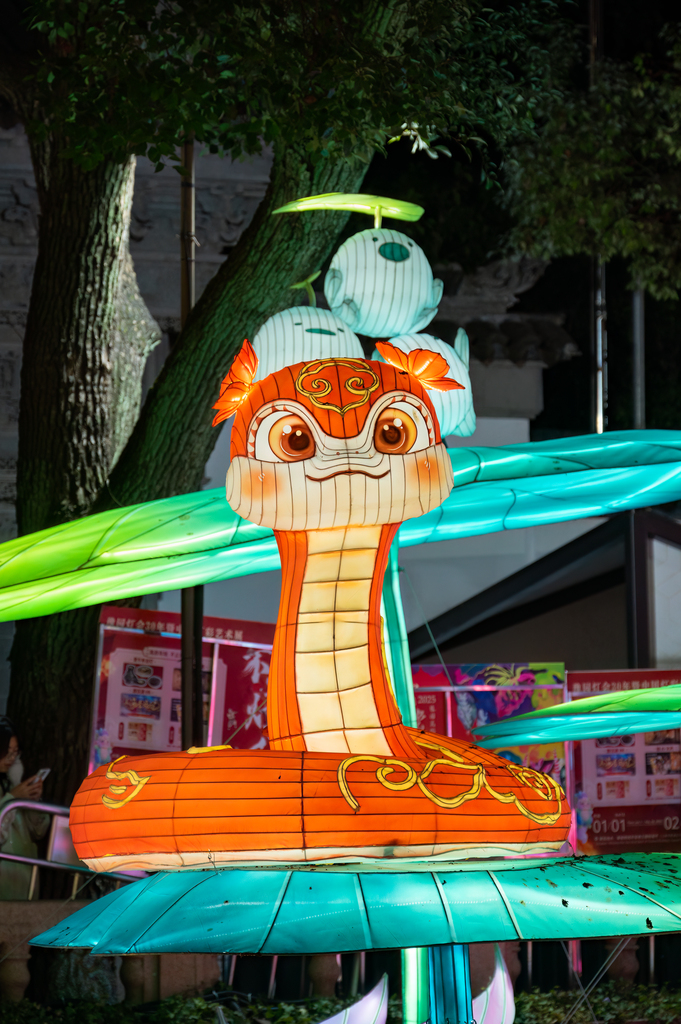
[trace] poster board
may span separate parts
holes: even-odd
[[[583,854],[604,854],[647,851],[677,851],[681,849],[681,753],[680,730],[672,729],[575,742],[572,803],[577,815],[577,850]],[[681,670],[631,669],[617,671],[569,672],[567,678],[568,699],[575,701],[594,694],[651,688],[681,683]]]
[[[178,613],[104,606],[100,615],[100,632],[95,685],[89,771],[122,755],[181,750],[181,617]],[[207,617],[203,619],[202,668],[204,703],[204,738],[206,746],[227,743],[240,748],[264,747],[266,685],[275,624]]]
[[[565,700],[565,672],[563,663],[537,663],[458,664],[445,666],[447,671],[440,665],[412,665],[418,727],[470,742],[475,742],[472,730],[480,726],[538,709],[553,706]],[[565,743],[559,743],[524,746],[501,745],[496,752],[517,764],[521,764],[549,774],[566,789],[567,769]]]

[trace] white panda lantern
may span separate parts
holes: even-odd
[[[443,291],[443,282],[433,278],[432,270],[422,249],[405,234],[392,229],[374,228],[360,231],[342,244],[334,256],[324,282],[324,294],[333,313],[356,333],[379,338],[390,338],[420,331],[429,324],[436,314]]]

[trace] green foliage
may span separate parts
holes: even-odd
[[[536,104],[551,85],[562,24],[557,13],[559,0],[521,0],[495,8],[482,0],[405,0],[395,7],[379,0],[339,4],[334,0],[265,0],[252,4],[217,0],[181,0],[158,4],[153,0],[37,0],[31,7],[37,51],[29,81],[35,87],[40,115],[29,118],[28,129],[40,138],[61,127],[69,136],[67,155],[89,168],[106,158],[123,161],[131,152],[148,155],[160,169],[164,157],[172,159],[181,136],[192,133],[212,150],[239,155],[258,152],[262,146],[280,139],[304,144],[312,160],[381,151],[390,139],[414,130],[427,147],[443,133],[463,145],[478,141],[481,131],[501,140],[533,131]]]
[[[216,1024],[215,1002],[198,997],[189,998],[174,996],[158,1004],[135,1007],[80,1002],[70,1003],[62,1007],[47,1007],[25,1000],[19,1003],[3,1002],[0,1007],[3,1024]],[[313,999],[298,1003],[259,1001],[230,1000],[229,996],[221,1002],[228,1024],[315,1024],[332,1016],[353,1003],[355,999]],[[401,1005],[395,996],[390,998],[387,1024],[401,1024]]]
[[[435,164],[422,154],[412,154],[406,140],[397,145],[389,147],[386,156],[377,153],[363,182],[366,193],[392,194],[425,207],[425,213],[419,221],[408,224],[393,222],[389,225],[405,233],[422,247],[431,265],[454,262],[460,264],[464,272],[469,272],[502,254],[503,240],[512,226],[510,214],[499,204],[499,188],[485,187],[490,183],[482,153],[478,151],[469,156],[455,149],[452,159],[439,159]],[[348,237],[366,226],[366,219],[354,214],[347,225],[342,237]],[[495,156],[494,147],[488,149],[490,160]]]
[[[644,56],[627,65],[603,62],[593,88],[548,99],[546,122],[536,142],[517,147],[506,167],[510,183],[509,206],[519,222],[511,234],[511,247],[545,257],[598,253],[607,260],[619,255],[628,261],[632,286],[638,281],[657,299],[677,298],[681,282],[681,144],[678,137],[681,120],[681,25],[666,29],[667,59],[663,68],[655,67]]]
[[[598,986],[589,998],[597,1021],[601,1024],[625,1024],[630,1021],[644,1020],[653,1024],[670,1024],[681,1018],[681,991],[651,986],[626,987],[613,982],[609,982]],[[536,989],[529,993],[522,993],[516,996],[516,1024],[559,1024],[564,1018],[579,997],[579,992],[555,989],[546,994]],[[585,1002],[571,1019],[576,1024],[593,1024],[594,1019],[588,1006]]]

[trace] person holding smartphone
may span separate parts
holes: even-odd
[[[42,793],[44,771],[22,782],[23,771],[19,741],[12,723],[7,717],[0,717],[0,812],[14,800],[40,800]],[[37,841],[43,837],[49,824],[49,816],[23,807],[4,815],[0,827],[0,851],[33,858],[37,857]],[[31,865],[0,859],[0,900],[17,900],[28,899],[30,894],[32,870]]]

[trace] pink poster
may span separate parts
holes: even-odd
[[[90,770],[121,755],[181,750],[181,616],[177,613],[104,606],[100,618],[100,650],[95,688],[93,732],[90,762]],[[204,617],[202,656],[204,739],[206,745],[229,743],[234,746],[250,748],[266,746],[266,691],[274,624]]]

